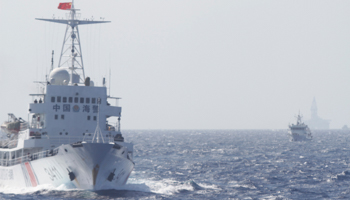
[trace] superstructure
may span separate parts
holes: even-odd
[[[66,19],[36,19],[66,25],[66,30],[58,65],[55,69],[52,62],[51,72],[44,83],[45,87],[43,92],[38,94],[31,94],[33,101],[29,104],[28,117],[16,118],[15,114],[8,114],[9,118],[1,127],[3,134],[0,145],[0,187],[34,187],[41,184],[49,184],[56,186],[64,184],[79,188],[96,190],[113,188],[125,184],[134,167],[133,156],[133,144],[125,142],[120,130],[121,107],[110,105],[120,98],[108,96],[105,85],[97,86],[85,74],[78,26],[100,23],[108,23],[108,21],[96,21],[80,20],[74,2],[61,3],[58,8],[68,11]],[[114,119],[115,124],[109,123]]]

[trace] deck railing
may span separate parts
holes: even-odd
[[[69,144],[80,141],[92,142],[93,138],[92,136],[85,137],[75,136],[52,136],[50,137],[46,135],[44,136],[31,136],[23,138],[24,140],[29,139],[48,139],[50,140],[50,144],[53,145]],[[0,148],[7,148],[9,149],[16,148],[18,143],[18,139],[14,139],[16,140],[9,140],[5,142],[0,143]],[[103,137],[103,141],[101,137],[100,136],[99,141],[101,144],[104,140],[104,143],[107,143],[114,142],[114,137],[112,136],[105,136],[107,137]],[[95,138],[94,142],[96,142],[98,140]]]
[[[11,166],[15,165],[34,160],[40,159],[57,155],[58,151],[58,146],[57,148],[43,151],[31,154],[31,153],[26,154],[28,155],[23,155],[20,157],[16,157],[16,154],[12,155],[10,155],[10,151],[2,152],[1,151],[0,157],[1,155],[2,159],[0,159],[0,166]],[[91,136],[84,137],[70,136],[53,136],[55,137],[43,136],[39,137],[35,136],[29,136],[31,137],[26,137],[26,139],[49,139],[51,145],[59,146],[63,144],[72,144],[78,142],[83,142],[92,143],[93,137]],[[107,143],[114,142],[114,137],[112,136],[106,136],[108,137],[99,138],[99,142],[102,143]],[[10,144],[15,144],[14,148],[15,146],[16,148],[18,140],[13,140],[8,142],[8,148],[10,148]],[[97,142],[95,137],[94,142]]]
[[[97,141],[96,137],[93,142],[93,136],[82,137],[78,136],[43,136],[45,137],[40,137],[43,139],[48,139],[50,140],[50,144],[53,145],[69,144],[77,142],[89,142],[87,143],[97,142]],[[101,137],[99,139],[99,143],[107,143],[114,142],[114,137],[112,136],[106,136],[108,137],[103,137],[103,141]],[[36,137],[30,137],[33,139],[41,139],[37,137]]]
[[[29,153],[26,155],[12,159],[0,159],[0,166],[11,166],[19,164],[30,161],[39,159],[53,156],[57,155],[58,151],[59,151],[58,148],[54,148],[56,149],[47,150],[32,154]],[[9,156],[7,151],[7,156]]]

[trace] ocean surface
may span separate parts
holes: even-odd
[[[124,187],[113,190],[97,191],[87,191],[68,188],[63,185],[58,188],[53,188],[47,185],[42,185],[35,188],[8,188],[0,190],[0,199],[132,199],[350,199],[350,132],[338,130],[320,131],[313,131],[313,140],[309,142],[290,142],[286,130],[145,130],[123,131],[124,140],[134,143],[134,154],[135,168],[128,181]]]

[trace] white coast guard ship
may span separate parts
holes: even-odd
[[[45,21],[66,24],[67,28],[65,34],[59,63],[57,68],[53,68],[52,60],[50,74],[46,81],[42,83],[45,87],[41,94],[31,94],[33,101],[29,105],[28,119],[16,118],[14,114],[8,114],[8,120],[1,127],[3,134],[0,143],[0,187],[35,187],[42,184],[50,184],[54,186],[59,186],[63,184],[78,188],[96,190],[113,188],[125,184],[134,167],[133,156],[133,145],[125,142],[120,130],[121,107],[110,105],[109,101],[119,99],[107,95],[106,86],[95,86],[89,77],[85,77],[78,25],[84,25],[98,23],[104,23],[108,21],[96,21],[80,20],[73,3],[61,3],[59,9],[68,10],[67,19],[36,19]],[[113,117],[116,121],[115,125],[108,123]]]
[[[291,141],[307,141],[312,139],[312,135],[310,130],[307,125],[302,122],[302,117],[299,112],[297,118],[297,123],[295,124],[289,125],[289,131],[288,133],[291,139]]]

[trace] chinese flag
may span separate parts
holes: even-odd
[[[67,9],[71,9],[71,4],[73,3],[69,2],[67,3],[60,3],[58,7],[58,9],[67,10]]]

